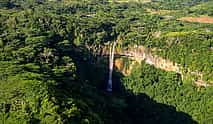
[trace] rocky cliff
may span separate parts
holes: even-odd
[[[116,58],[114,63],[116,69],[125,75],[129,75],[134,65],[138,63],[138,64],[142,62],[140,61],[145,61],[146,63],[154,66],[157,68],[167,71],[172,71],[177,73],[181,75],[183,81],[184,79],[184,78],[188,76],[194,77],[196,78],[192,79],[195,84],[200,87],[202,87],[213,86],[213,82],[212,81],[208,81],[208,82],[203,80],[203,74],[197,71],[192,71],[188,69],[187,70],[189,71],[185,72],[180,65],[167,59],[152,54],[151,49],[145,48],[144,46],[140,46],[134,45],[136,46],[132,46],[125,49],[117,48],[115,54]],[[105,47],[102,51],[101,55],[107,55],[107,51],[108,47]],[[131,60],[130,61],[126,59],[123,58],[127,58]]]

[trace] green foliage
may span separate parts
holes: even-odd
[[[203,2],[207,2],[209,0],[178,0],[174,1],[168,0],[152,0],[155,2],[151,3],[147,3],[150,4],[151,4],[152,8],[159,9],[181,9],[196,5]]]
[[[177,111],[182,111],[188,113],[193,116],[191,117],[196,120],[200,123],[208,123],[213,122],[211,121],[213,120],[208,117],[213,115],[213,110],[211,106],[212,100],[212,87],[210,87],[206,89],[200,89],[188,84],[183,84],[180,78],[177,74],[171,72],[167,72],[157,69],[156,70],[153,66],[147,65],[143,62],[141,66],[136,68],[135,69],[131,75],[123,78],[123,82],[126,88],[132,90],[135,94],[144,93],[146,94],[158,102],[174,106],[176,107]]]
[[[131,75],[123,78],[120,83],[120,75],[114,72],[115,79],[113,79],[115,90],[112,94],[106,93],[102,85],[108,72],[105,58],[100,56],[103,46],[109,42],[117,40],[121,40],[120,47],[124,48],[130,45],[144,45],[145,47],[158,48],[162,50],[156,54],[163,56],[181,64],[185,67],[203,72],[205,75],[206,80],[212,80],[212,25],[208,24],[187,23],[174,20],[176,17],[168,21],[164,19],[161,15],[151,14],[145,10],[148,8],[163,9],[178,9],[177,17],[191,12],[198,14],[202,14],[207,11],[210,16],[211,5],[202,4],[207,7],[200,12],[196,7],[201,1],[197,0],[194,2],[190,0],[185,1],[186,4],[181,4],[183,0],[172,1],[166,0],[158,2],[153,2],[144,4],[139,2],[122,3],[103,0],[57,0],[53,1],[47,0],[0,0],[0,123],[7,124],[101,124],[161,123],[163,124],[196,123],[190,117],[200,123],[211,123],[212,119],[212,88],[202,89],[198,89],[190,85],[183,84],[177,74],[162,71],[142,63],[142,66],[135,69]],[[157,31],[162,32],[159,37],[155,37],[154,35]],[[195,8],[187,8],[189,3],[192,6],[196,5]],[[100,59],[99,65],[95,62]]]

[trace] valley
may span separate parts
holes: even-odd
[[[213,119],[213,19],[213,2],[209,0],[116,0],[4,0],[0,2],[0,124],[157,124],[213,124]]]

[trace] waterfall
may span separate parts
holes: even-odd
[[[107,86],[107,90],[108,92],[112,92],[112,74],[113,70],[114,58],[114,54],[116,42],[113,42],[110,46],[109,61],[109,77]]]

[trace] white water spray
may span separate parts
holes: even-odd
[[[110,46],[109,61],[109,77],[107,86],[107,90],[108,92],[112,92],[112,75],[113,69],[114,59],[114,55],[116,42],[113,42]]]

